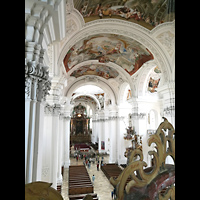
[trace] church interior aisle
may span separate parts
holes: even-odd
[[[96,162],[95,164],[91,163],[91,166],[89,170],[88,167],[86,167],[91,180],[93,175],[95,176],[94,187],[94,193],[97,193],[99,200],[111,200],[111,192],[113,189],[113,187],[108,180],[104,174],[101,170],[97,171]],[[69,169],[64,169],[63,183],[62,186],[62,193],[61,193],[64,199],[65,200],[69,200],[68,195],[68,175]],[[75,158],[70,158],[70,165],[82,165],[83,163],[83,159],[79,159],[77,162]],[[109,157],[109,155],[105,156],[104,157],[104,163],[108,163]]]

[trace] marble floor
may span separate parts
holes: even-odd
[[[92,177],[94,173],[95,178],[94,185],[94,193],[97,193],[97,195],[99,198],[99,200],[111,200],[111,192],[113,189],[113,187],[108,180],[104,174],[101,170],[97,171],[96,164],[97,163],[93,164],[91,162],[91,166],[90,169],[87,168],[88,173],[92,181]],[[62,186],[62,193],[61,193],[64,199],[65,200],[69,200],[68,195],[68,170],[70,169],[64,169],[63,183]],[[76,160],[75,158],[71,158],[70,161],[70,165],[81,165],[83,164],[83,160],[81,159],[77,161]],[[108,163],[109,158],[108,154],[107,156],[104,156],[104,163]]]

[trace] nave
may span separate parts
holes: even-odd
[[[95,164],[91,163],[91,166],[89,170],[87,166],[86,168],[89,174],[91,181],[92,179],[93,173],[95,177],[94,186],[94,193],[97,193],[97,195],[99,198],[99,200],[111,200],[111,192],[113,189],[113,187],[104,174],[101,169],[98,171],[97,172],[96,162],[95,160]],[[62,190],[61,195],[63,196],[64,200],[69,200],[68,195],[68,176],[69,168],[65,168],[64,170],[63,179]],[[77,161],[76,162],[76,158],[70,158],[70,165],[82,165],[84,159],[80,159]],[[109,161],[109,155],[105,155],[107,156],[104,156],[104,163],[108,163]]]
[[[112,185],[121,185],[121,189],[117,191],[117,200],[129,200],[133,197],[136,186],[145,187],[154,180],[155,176],[174,169],[163,168],[163,163],[171,164],[175,163],[175,151],[169,152],[168,146],[175,143],[175,135],[170,139],[171,143],[166,139],[163,144],[164,132],[160,131],[162,137],[158,146],[167,151],[161,154],[153,151],[155,147],[154,138],[157,142],[160,135],[152,136],[164,117],[175,127],[175,0],[151,0],[146,1],[128,0],[25,0],[25,185],[28,195],[38,192],[40,199],[44,199],[40,192],[41,186],[38,190],[31,193],[29,187],[42,184],[55,194],[63,187],[63,193],[67,192],[64,186],[68,187],[62,177],[62,170],[69,171],[69,165],[80,163],[70,158],[70,145],[77,143],[90,143],[97,144],[99,153],[110,155],[104,160],[121,165],[128,164],[130,160],[129,155],[134,148],[139,154],[140,160],[127,166],[128,171],[133,164],[135,170],[133,174],[140,170],[143,176],[134,177],[139,183],[135,186],[134,180],[128,189],[128,193],[123,193],[128,174],[123,171],[124,178],[117,181],[113,180]],[[106,199],[111,198],[111,190],[106,191],[106,198],[102,196],[102,190],[106,190],[110,187],[101,187],[111,185],[100,169],[101,178],[96,174],[96,179],[94,189],[100,199]],[[143,168],[143,163],[151,168],[154,157],[158,163],[148,179]],[[171,187],[168,194],[175,193],[175,186]],[[95,166],[91,166],[91,171],[95,168],[92,173],[97,173]],[[102,182],[103,176],[108,185]],[[155,189],[156,195],[160,192]]]
[[[76,152],[81,153],[81,151],[76,149],[71,155],[69,168],[64,169],[64,175],[62,181],[61,195],[56,190],[51,187],[52,183],[42,182],[35,182],[26,184],[26,200],[32,200],[31,196],[35,196],[34,200],[36,200],[37,196],[47,200],[46,197],[50,196],[52,197],[47,199],[66,200],[76,200],[80,199],[89,200],[85,195],[91,195],[93,200],[106,199],[112,199],[111,193],[115,187],[116,191],[116,196],[117,200],[139,200],[143,199],[150,200],[156,199],[165,200],[175,200],[175,131],[171,123],[170,124],[166,118],[163,118],[164,120],[159,126],[155,133],[150,136],[148,140],[149,147],[153,143],[155,143],[154,150],[147,152],[153,157],[151,166],[147,167],[148,166],[143,160],[143,151],[139,148],[135,148],[130,152],[127,165],[119,165],[109,162],[109,155],[99,155],[99,164],[103,159],[103,166],[101,167],[102,171],[97,168],[98,157],[91,160],[91,165],[87,164],[87,168],[83,165],[92,154],[83,153],[86,159],[80,157],[75,154]],[[167,157],[170,156],[174,163],[169,164]],[[72,170],[72,169],[78,168],[77,172]],[[93,180],[93,175],[95,176],[95,180]],[[81,193],[82,198],[79,197]],[[56,194],[57,198],[54,198]]]

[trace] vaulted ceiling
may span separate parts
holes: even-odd
[[[139,24],[150,30],[159,24],[166,22],[173,21],[175,17],[175,0],[108,0],[74,0],[74,5],[77,10],[81,13],[84,18],[85,22],[93,21],[100,18],[99,13],[102,13],[102,18],[115,18],[132,22]]]
[[[114,104],[117,103],[121,96],[128,92],[128,87],[134,95],[142,94],[142,85],[146,84],[146,90],[150,93],[155,93],[155,86],[161,76],[161,82],[173,79],[174,69],[174,42],[175,34],[174,30],[175,10],[175,0],[71,0],[56,0],[53,5],[51,1],[31,0],[26,0],[26,17],[25,21],[26,39],[26,60],[40,60],[44,59],[44,64],[49,66],[50,76],[52,76],[52,87],[58,87],[59,83],[63,84],[63,89],[62,93],[66,98],[68,102],[77,98],[77,101],[85,100],[96,99],[95,95],[91,95],[79,94],[74,91],[82,86],[94,85],[102,88],[105,94],[105,100]],[[152,74],[147,81],[148,70],[153,70],[157,66],[162,73]],[[102,11],[102,20],[99,15]],[[148,84],[153,86],[147,88]]]
[[[139,68],[146,66],[145,63],[150,63],[152,70],[157,66],[163,72],[164,65],[158,65],[159,54],[155,51],[154,44],[147,44],[151,39],[150,33],[159,25],[168,22],[174,21],[175,2],[172,0],[114,0],[107,1],[103,0],[74,0],[73,5],[76,10],[84,21],[83,25],[79,28],[77,16],[74,11],[73,18],[66,18],[70,24],[68,27],[68,34],[75,32],[71,36],[71,40],[64,46],[62,54],[62,62],[69,81],[69,94],[73,94],[71,87],[75,90],[85,84],[93,84],[98,86],[105,90],[103,84],[108,86],[106,94],[110,90],[114,98],[111,102],[118,102],[117,98],[121,95],[121,85],[126,82],[134,95],[135,95],[138,87],[133,85],[133,78],[135,82],[141,76],[134,76],[136,72],[143,73]],[[159,78],[149,77],[145,82],[146,86],[146,90],[150,93],[155,93],[160,80]],[[127,86],[124,94],[128,92]],[[102,11],[102,17],[98,16]],[[158,75],[161,77],[162,73]],[[137,34],[137,28],[139,31]]]
[[[117,64],[123,68],[128,74],[132,75],[146,62],[153,59],[153,56],[149,50],[144,46],[138,42],[132,39],[120,35],[112,34],[97,34],[80,41],[73,46],[67,53],[63,61],[65,66],[66,72],[70,72],[71,69],[76,65],[84,61],[91,60],[97,60],[101,63],[113,62]],[[83,66],[77,70],[72,73],[71,76],[78,77],[82,75],[86,75],[92,74],[100,76],[107,79],[110,78],[114,78],[119,74],[116,70],[111,68],[107,66],[102,67],[101,65],[86,65],[88,66]]]

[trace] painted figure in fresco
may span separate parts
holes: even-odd
[[[168,1],[160,0],[144,0],[146,1],[138,0],[124,0],[118,1],[118,5],[117,6],[111,3],[106,3],[106,1],[98,0],[95,1],[96,3],[96,6],[93,0],[88,0],[88,4],[87,2],[86,4],[84,0],[82,4],[78,4],[76,9],[78,9],[81,14],[82,14],[84,18],[90,18],[89,21],[94,20],[93,16],[99,16],[100,20],[103,16],[107,16],[111,17],[119,16],[123,19],[132,21],[135,20],[140,24],[142,25],[147,24],[147,28],[151,29],[159,24],[164,22],[173,21],[175,18],[175,0],[166,0]]]
[[[109,57],[105,56],[103,56],[99,58],[99,62],[104,63],[109,62],[110,61]]]
[[[102,19],[103,15],[103,10],[101,9],[99,9],[98,14],[100,19]]]
[[[148,91],[150,91],[152,93],[157,92],[156,87],[157,89],[160,79],[160,77],[158,80],[154,80],[151,76],[149,82],[148,87]]]
[[[99,4],[97,4],[97,6],[95,10],[95,13],[93,14],[98,15],[98,12],[101,7],[101,3]]]
[[[115,69],[104,65],[85,65],[87,66],[83,66],[72,72],[70,76],[76,77],[77,78],[83,75],[95,75],[100,76],[106,79],[112,78],[116,78],[119,74]]]
[[[98,60],[100,63],[113,62],[117,64],[123,68],[131,75],[134,73],[146,62],[153,59],[152,53],[142,45],[136,41],[122,36],[119,37],[113,34],[105,34],[93,36],[86,40],[82,40],[70,49],[66,55],[64,59],[64,63],[67,73],[71,69],[76,65],[86,60]]]
[[[131,91],[132,90],[128,89],[127,99],[128,101],[131,97]]]
[[[108,55],[109,54],[120,53],[121,43],[119,43],[121,42],[117,43],[115,47],[105,53]]]
[[[111,18],[112,9],[111,11],[111,4],[106,4],[108,5],[104,6],[103,10],[102,8],[103,12],[103,15],[108,16],[108,14]]]

